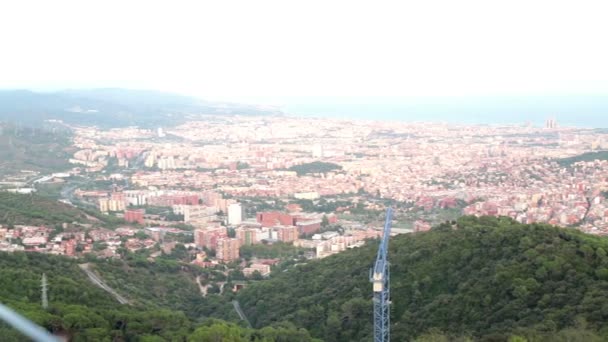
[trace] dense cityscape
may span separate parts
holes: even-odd
[[[429,230],[431,226],[464,215],[487,216],[508,216],[522,223],[547,223],[599,235],[608,234],[608,208],[606,202],[608,161],[593,157],[595,152],[608,149],[608,132],[601,130],[560,127],[554,119],[548,119],[543,128],[527,124],[470,126],[439,123],[407,123],[301,118],[281,116],[209,116],[202,120],[188,122],[174,127],[101,129],[96,127],[72,126],[74,151],[66,171],[46,175],[26,170],[5,176],[1,183],[8,192],[34,193],[48,185],[57,190],[60,201],[72,206],[87,208],[121,220],[112,230],[93,223],[63,222],[60,227],[12,225],[0,227],[0,251],[24,250],[78,257],[88,253],[107,258],[119,258],[127,251],[149,250],[151,259],[163,253],[170,254],[178,243],[188,250],[187,260],[204,268],[240,260],[240,248],[258,244],[271,247],[275,243],[292,245],[308,258],[320,258],[362,245],[364,240],[381,236],[381,213],[389,204],[396,209],[395,234]],[[251,258],[234,266],[250,277],[255,270],[265,276],[279,259]]]

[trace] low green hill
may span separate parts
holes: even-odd
[[[3,191],[0,191],[0,224],[7,225],[42,225],[50,227],[60,225],[63,223],[94,224],[108,228],[114,228],[119,225],[127,223],[123,219],[109,215],[105,215],[94,209],[83,209],[68,205],[58,201],[40,196],[36,194],[16,194]]]
[[[0,192],[0,224],[48,225],[49,226],[65,223],[64,222],[70,223],[74,222],[85,223],[89,221],[89,219],[84,211],[63,203],[38,196],[34,194],[17,194],[5,192]]]
[[[514,335],[521,335],[532,341],[592,341],[608,337],[608,331],[603,325],[608,319],[608,241],[603,238],[586,235],[577,231],[538,224],[523,225],[506,218],[485,218],[462,217],[455,226],[443,225],[425,233],[397,236],[390,242],[392,308],[392,338],[396,341],[444,341],[467,337],[487,341],[506,341]],[[242,291],[238,296],[242,306],[254,326],[262,326],[287,320],[328,341],[370,341],[372,332],[372,308],[369,270],[375,258],[377,242],[324,259],[298,266],[267,281],[254,284]],[[567,336],[580,336],[573,340]]]
[[[290,171],[295,171],[299,176],[312,173],[326,173],[335,170],[341,170],[343,166],[337,165],[339,164],[324,162],[316,161],[314,162],[296,165],[293,166],[288,169]]]

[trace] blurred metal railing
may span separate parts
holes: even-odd
[[[0,319],[4,321],[23,334],[36,342],[60,342],[61,340],[48,332],[48,331],[27,319],[8,307],[0,303]]]

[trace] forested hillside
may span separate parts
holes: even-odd
[[[602,238],[585,235],[575,230],[535,224],[523,225],[506,218],[486,218],[462,217],[455,226],[444,224],[429,232],[395,237],[390,242],[392,301],[392,335],[394,341],[406,341],[415,339],[444,341],[467,337],[489,341],[505,341],[517,335],[533,340],[574,341],[594,341],[608,338],[608,331],[604,324],[608,318],[608,241]],[[369,272],[377,247],[375,243],[318,261],[298,266],[267,281],[253,284],[237,296],[254,326],[263,326],[278,321],[289,320],[327,341],[370,341],[372,332],[371,318],[372,308]]]
[[[257,331],[213,318],[236,319],[229,305],[233,295],[201,297],[193,278],[207,276],[207,271],[180,264],[169,256],[159,258],[153,264],[137,254],[127,256],[125,261],[88,260],[107,283],[131,301],[132,305],[120,305],[105,292],[91,284],[78,266],[81,260],[31,253],[0,253],[0,301],[16,309],[51,331],[72,337],[74,341],[158,341],[167,340],[210,341],[311,341],[313,337],[327,341],[370,341],[372,332],[371,316],[372,310],[369,269],[375,257],[376,242],[321,260],[298,265],[267,280],[254,283],[236,296]],[[444,224],[428,232],[391,238],[390,252],[392,278],[392,341],[602,341],[608,338],[608,330],[603,324],[608,318],[608,242],[603,238],[586,235],[574,230],[542,225],[523,225],[506,218],[484,218],[462,217],[455,225]],[[42,310],[40,303],[40,276],[46,272],[49,282],[49,310]],[[0,324],[0,333],[6,341],[21,341],[20,337]]]
[[[200,298],[193,306],[217,305],[213,301],[207,304],[206,300],[198,295],[198,290],[188,287],[180,292],[175,286],[184,286],[187,282],[176,280],[184,275],[159,266],[139,264],[140,271],[134,271],[132,286],[139,280],[137,291],[122,292],[124,288],[118,289],[132,300],[133,305],[120,305],[108,294],[91,283],[83,271],[78,268],[78,260],[62,257],[32,253],[0,253],[0,302],[11,307],[53,333],[68,337],[72,341],[257,341],[313,341],[309,333],[288,323],[277,324],[257,330],[213,319],[207,315],[168,309],[173,306],[189,305],[188,300]],[[163,299],[156,304],[138,295],[151,287],[150,294],[177,292],[171,299],[175,302],[170,306]],[[4,342],[24,342],[24,337],[6,325],[0,324],[0,340]],[[43,272],[48,276],[49,309],[45,310],[41,307],[41,279]],[[104,275],[116,274],[114,281],[122,282],[120,267],[127,267],[125,273],[130,273],[128,266],[120,263],[104,265]],[[155,272],[155,278],[141,277],[142,273]],[[190,295],[184,295],[184,291],[196,290]]]
[[[151,308],[166,308],[183,312],[192,319],[215,318],[238,321],[239,319],[228,298],[213,294],[203,297],[195,278],[207,279],[209,274],[213,271],[182,263],[165,256],[158,257],[153,263],[146,260],[145,254],[129,254],[124,261],[118,260],[98,261],[92,265],[93,269],[102,276],[106,283],[128,298],[133,300],[135,304]]]

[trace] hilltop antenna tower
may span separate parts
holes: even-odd
[[[370,281],[373,285],[373,299],[374,311],[373,315],[374,325],[374,342],[390,342],[390,273],[388,257],[388,246],[391,230],[392,212],[392,208],[387,208],[385,224],[382,238],[374,267],[370,271]]]
[[[47,278],[45,273],[43,273],[42,278],[42,285],[41,283],[42,291],[41,299],[42,301],[42,308],[46,310],[47,308],[48,310],[48,297],[47,286],[48,286],[47,282]]]

